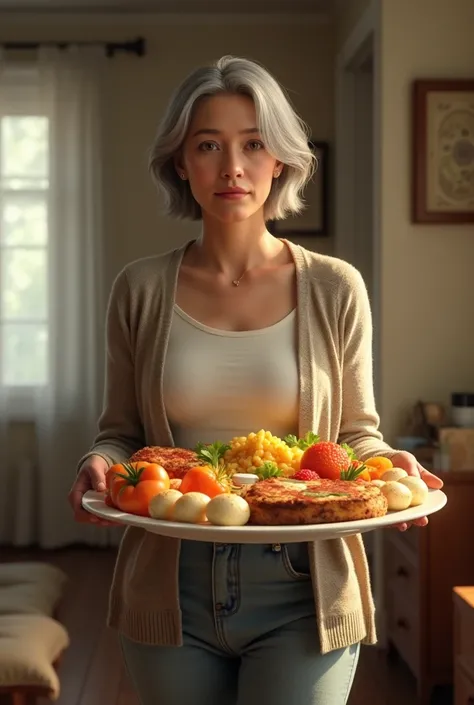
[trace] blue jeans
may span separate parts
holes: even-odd
[[[180,593],[184,644],[180,647],[159,647],[139,644],[121,636],[122,648],[128,670],[142,705],[346,705],[358,662],[359,644],[321,655],[318,636],[307,544],[241,545],[182,541],[180,561]]]

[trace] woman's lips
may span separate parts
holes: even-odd
[[[222,198],[228,200],[239,200],[245,198],[248,194],[248,192],[224,192],[220,193],[216,193],[215,195],[220,198]]]

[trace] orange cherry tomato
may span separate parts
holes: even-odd
[[[125,512],[142,516],[150,516],[149,511],[149,506],[151,499],[168,488],[161,481],[155,480],[144,480],[135,485],[125,483],[120,489],[117,495],[117,500],[118,508]]]
[[[111,473],[111,478],[109,482],[109,493],[112,504],[125,512],[149,517],[148,505],[151,498],[170,487],[170,479],[164,468],[157,464],[140,461],[136,462],[117,464],[111,467],[107,474]]]
[[[212,498],[228,491],[223,483],[222,485],[217,478],[216,472],[211,467],[205,466],[197,466],[189,470],[185,475],[181,482],[180,491],[184,494],[190,492],[200,492]]]

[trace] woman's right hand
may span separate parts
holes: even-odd
[[[82,504],[82,498],[85,493],[90,490],[105,492],[106,488],[106,483],[105,476],[109,466],[103,457],[96,455],[92,455],[82,465],[72,486],[68,496],[68,500],[73,510],[75,520],[81,523],[89,523],[107,526],[114,526],[114,523],[105,521],[83,509]]]

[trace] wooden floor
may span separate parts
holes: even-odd
[[[1,550],[1,560],[46,560],[61,567],[69,577],[69,584],[59,616],[69,632],[71,644],[63,658],[60,669],[61,694],[55,705],[138,705],[138,701],[128,681],[123,665],[115,633],[105,627],[104,621],[106,613],[108,592],[115,556],[113,551],[72,548],[55,552]],[[411,676],[401,663],[387,659],[385,655],[375,648],[364,647],[349,704],[356,705],[416,705],[415,685]],[[43,699],[38,705],[47,705]]]

